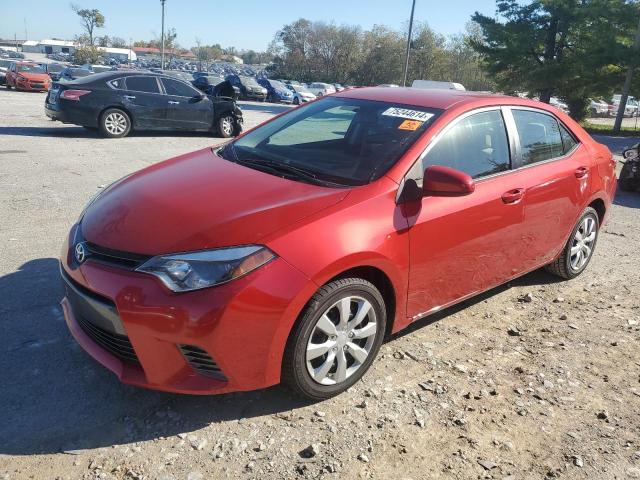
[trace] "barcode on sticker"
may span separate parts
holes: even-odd
[[[434,114],[426,112],[394,107],[390,107],[381,114],[387,116],[396,117],[425,122],[431,119],[434,115]]]

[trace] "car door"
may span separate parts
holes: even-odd
[[[514,149],[506,130],[502,108],[479,109],[463,115],[450,123],[430,145],[405,178],[405,182],[413,180],[421,187],[425,168],[432,165],[442,165],[468,173],[475,180],[475,192],[464,196],[425,196],[420,204],[406,203],[405,210],[409,225],[410,251],[410,263],[407,310],[408,316],[415,318],[438,310],[458,300],[502,283],[522,271],[518,258],[518,244],[523,216],[521,200],[516,198],[521,186],[521,179],[511,171],[511,153]]]
[[[210,99],[194,88],[179,80],[163,77],[162,76],[161,81],[167,101],[168,109],[168,120],[167,125],[173,128],[190,130],[211,129],[213,120],[213,106]]]
[[[519,153],[516,159],[516,165],[523,174],[521,183],[525,191],[522,202],[524,217],[521,237],[523,244],[521,255],[525,270],[530,270],[551,262],[560,251],[586,203],[590,192],[591,169],[593,164],[589,154],[584,146],[580,144],[569,130],[552,113],[530,108],[513,107],[508,111],[513,116]]]
[[[135,126],[149,128],[166,128],[168,121],[168,111],[169,107],[168,100],[161,92],[157,77],[149,75],[136,75],[125,77],[125,83],[126,89],[123,93],[122,97],[124,106],[132,113]]]

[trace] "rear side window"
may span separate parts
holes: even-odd
[[[123,78],[118,78],[120,79],[115,79],[107,83],[111,84],[109,85],[116,89],[124,89],[125,87]]]
[[[560,124],[560,130],[565,154],[572,150],[578,143],[571,133],[563,126],[565,125]]]
[[[161,80],[163,84],[165,90],[168,95],[188,97],[192,97],[198,94],[198,92],[182,82],[172,79],[162,78]]]
[[[139,76],[126,77],[126,85],[128,90],[150,93],[160,93],[158,84],[155,77]]]
[[[510,154],[506,130],[502,115],[499,110],[492,110],[471,115],[459,121],[445,133],[423,159],[420,172],[412,172],[412,178],[422,178],[425,169],[430,166],[435,165],[445,166],[465,172],[473,178],[477,178],[505,171],[510,169]]]
[[[556,119],[550,115],[527,110],[520,110],[514,109],[513,114],[517,128],[522,152],[522,165],[528,165],[563,156],[565,152],[558,123]]]

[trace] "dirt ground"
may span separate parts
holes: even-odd
[[[541,270],[418,323],[385,343],[371,370],[348,393],[318,404],[301,403],[279,387],[257,392],[201,397],[171,395],[124,386],[82,351],[67,332],[58,303],[63,294],[58,281],[57,258],[63,237],[90,195],[100,187],[128,173],[165,158],[220,142],[206,135],[140,134],[121,140],[103,140],[82,129],[48,121],[42,111],[44,95],[0,91],[0,322],[4,343],[0,350],[0,479],[212,479],[223,478],[270,479],[336,478],[355,479],[640,479],[640,195],[619,193],[599,240],[595,257],[581,278],[563,283]],[[244,107],[248,125],[260,123],[283,107],[247,103]],[[604,139],[617,153],[634,139]]]

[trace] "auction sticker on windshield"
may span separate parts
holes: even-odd
[[[425,122],[431,119],[434,115],[434,114],[422,111],[393,107],[391,107],[383,112],[382,115],[387,116],[403,118],[411,120],[415,120]]]

